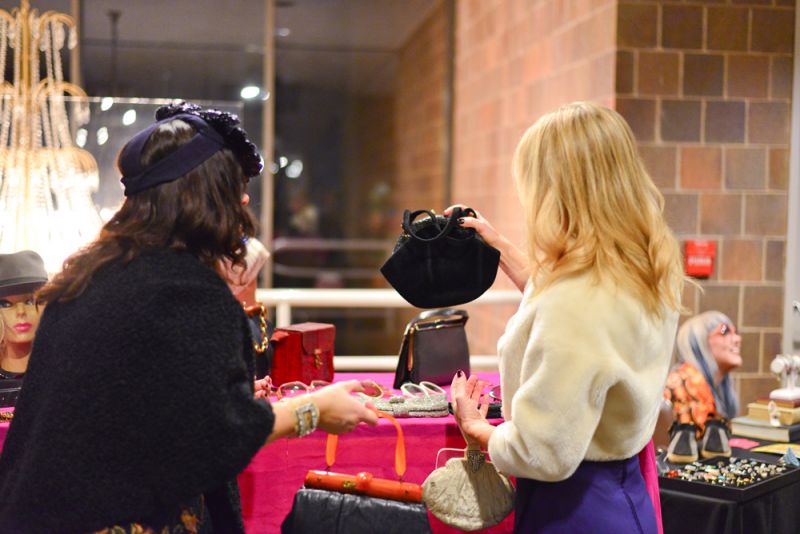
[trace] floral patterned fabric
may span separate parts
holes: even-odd
[[[701,372],[695,367],[687,362],[669,372],[663,397],[672,403],[673,415],[675,420],[680,423],[694,423],[698,428],[698,433],[702,433],[706,420],[717,416],[717,411],[711,389]]]
[[[213,531],[210,519],[202,496],[190,505],[181,505],[177,512],[161,518],[140,523],[136,522],[116,525],[91,533],[94,534],[211,534]]]

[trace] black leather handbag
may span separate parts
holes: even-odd
[[[353,476],[329,472],[335,461],[338,436],[328,435],[326,446],[326,463],[328,467],[325,471],[308,471],[304,486],[295,495],[292,509],[281,525],[281,534],[303,534],[316,533],[335,534],[342,533],[377,534],[432,533],[426,508],[422,502],[422,489],[420,485],[401,481],[406,469],[406,449],[401,425],[392,417],[382,412],[377,412],[380,417],[390,420],[397,430],[398,435],[395,450],[395,471],[401,480],[396,481],[374,478],[371,473],[363,472]]]
[[[388,282],[412,305],[421,308],[443,308],[467,303],[481,296],[494,282],[499,264],[500,252],[486,243],[473,229],[460,227],[457,220],[464,216],[475,216],[475,211],[469,208],[462,209],[457,207],[453,209],[450,217],[438,216],[429,210],[405,211],[402,224],[403,233],[398,240],[391,255],[381,267],[381,272]],[[428,214],[428,218],[414,222],[421,214]]]
[[[428,381],[441,385],[450,384],[456,371],[463,370],[468,376],[470,371],[469,348],[465,328],[468,317],[466,310],[448,309],[425,311],[409,322],[406,328],[401,346],[393,387],[398,390],[403,383],[410,382]]]

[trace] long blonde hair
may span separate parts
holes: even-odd
[[[576,102],[542,117],[525,133],[516,150],[513,165],[515,181],[525,214],[531,274],[536,283],[535,294],[560,279],[589,272],[598,280],[606,277],[641,298],[647,310],[660,317],[665,307],[680,310],[680,294],[684,278],[678,244],[663,218],[663,198],[646,171],[637,152],[633,134],[624,119],[615,111],[587,102]]]

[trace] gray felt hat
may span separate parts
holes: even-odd
[[[45,283],[48,279],[42,258],[34,251],[27,250],[11,254],[0,254],[0,297],[23,294],[33,292]]]

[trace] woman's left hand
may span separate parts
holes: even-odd
[[[268,398],[270,391],[270,383],[268,377],[263,379],[258,379],[254,381],[254,399],[264,398]]]
[[[486,448],[494,428],[486,419],[488,411],[488,399],[482,396],[483,385],[477,376],[473,375],[467,378],[461,370],[453,378],[450,393],[455,419],[468,446]]]

